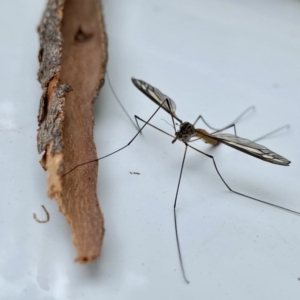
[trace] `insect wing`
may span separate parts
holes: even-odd
[[[159,106],[163,103],[162,108],[170,114],[176,119],[180,122],[182,123],[182,121],[177,117],[175,113],[176,111],[176,105],[174,101],[169,97],[161,92],[160,90],[141,80],[140,80],[133,78],[132,79],[133,84],[138,88],[138,89]],[[168,102],[165,100],[168,99]]]
[[[220,134],[214,134],[210,136],[217,139],[218,141],[245,153],[253,156],[268,162],[280,165],[288,166],[290,163],[290,161],[274,152],[270,150],[264,146],[256,143],[247,139],[236,136],[231,134],[226,133]]]

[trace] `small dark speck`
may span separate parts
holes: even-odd
[[[279,88],[279,84],[278,83],[274,83],[273,86],[275,88]]]
[[[130,174],[140,175],[140,173],[136,172],[130,172]]]

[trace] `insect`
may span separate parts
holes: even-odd
[[[173,138],[172,142],[181,141],[185,146],[184,154],[182,162],[173,206],[173,210],[176,240],[180,265],[183,277],[186,283],[189,283],[185,274],[181,252],[177,227],[177,222],[176,209],[179,189],[187,151],[188,148],[192,149],[211,159],[218,175],[224,184],[231,192],[268,205],[296,214],[300,213],[247,195],[234,190],[228,185],[218,170],[214,157],[190,145],[193,141],[201,140],[216,147],[221,143],[252,156],[267,162],[283,166],[287,166],[291,163],[289,160],[265,147],[253,141],[237,136],[236,131],[235,124],[233,123],[223,128],[210,133],[203,129],[199,129],[194,126],[200,118],[208,127],[213,128],[206,123],[202,116],[199,116],[194,123],[184,122],[176,115],[176,104],[172,99],[164,94],[158,89],[152,86],[144,81],[132,78],[133,84],[144,94],[156,104],[159,106],[149,119],[146,121],[135,115],[136,123],[139,129],[135,136],[130,140],[128,144],[113,152],[100,158],[87,162],[78,165],[63,175],[66,175],[78,167],[82,165],[103,159],[116,153],[129,146],[142,131],[146,125],[150,126]],[[161,107],[171,116],[172,124],[175,134],[174,136],[151,124],[150,121]],[[233,126],[235,134],[223,133],[220,132]],[[180,123],[178,131],[176,128],[175,120]],[[144,123],[143,127],[139,127],[138,120]]]

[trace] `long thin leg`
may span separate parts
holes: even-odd
[[[172,113],[170,113],[170,114],[172,121],[174,130],[176,133],[176,130],[175,121]],[[171,106],[170,103],[168,99],[166,99],[168,107],[170,112],[172,112]]]
[[[213,156],[201,151],[200,150],[193,147],[188,144],[189,147],[202,154],[212,159],[215,169],[220,178],[224,184],[229,190],[230,191],[234,193],[245,197],[271,206],[293,213],[300,215],[300,212],[299,212],[274,204],[258,199],[236,191],[230,188],[230,187],[225,181],[221,175],[217,167],[215,160]]]
[[[159,128],[153,125],[149,122],[148,122],[147,126],[148,125],[167,135],[173,138],[175,138],[175,137]],[[141,122],[146,123],[146,121],[142,119],[138,116],[135,115],[135,119],[138,125],[138,120],[143,121]]]
[[[182,256],[181,251],[179,239],[177,221],[176,208],[178,196],[179,189],[182,175],[184,164],[186,156],[187,148],[187,144],[185,148],[185,149],[182,163],[180,173],[179,179],[177,187],[176,194],[173,207],[174,221],[175,231],[177,248],[178,252],[180,265],[183,277],[186,283],[189,283],[186,276],[185,271],[183,264]],[[148,122],[148,126],[149,125],[167,135],[173,138],[175,138],[173,136],[157,127],[153,125]],[[147,121],[142,120],[140,117],[136,116],[135,115],[136,121],[139,120],[145,123]]]
[[[233,121],[227,126],[224,127],[227,127],[232,124],[237,123],[237,121],[241,119],[243,116],[249,112],[254,110],[255,108],[255,106],[251,106],[249,107],[244,111]],[[213,130],[217,130],[216,131],[220,130],[220,129],[213,127],[207,123],[203,117],[201,116],[203,115],[199,115],[197,119],[195,121],[193,125],[195,126],[197,122],[201,119],[205,125],[209,128]]]
[[[260,137],[253,140],[255,142],[256,142],[265,138],[278,132],[283,130],[284,129],[289,129],[290,127],[289,125],[285,125],[281,127],[266,134]]]
[[[141,129],[137,126],[135,124],[125,108],[119,99],[113,88],[109,78],[108,71],[106,74],[108,83],[111,90],[115,98],[119,104],[121,108],[126,115],[130,121],[134,126],[137,130],[139,130]]]
[[[161,119],[163,120],[174,129],[175,133],[176,132],[176,128],[174,118],[172,114],[170,113],[169,113],[171,117],[173,125],[172,125],[166,121],[167,120]],[[137,120],[138,117],[135,114],[135,120],[138,127],[139,129],[140,127]],[[171,112],[171,109],[170,104],[168,99],[166,99],[168,106],[168,107]],[[155,129],[162,131],[159,128],[152,125],[150,126],[157,128]]]
[[[231,124],[219,130],[215,131],[212,133],[210,134],[214,134],[220,132],[221,132],[232,127],[234,128],[234,132],[235,136],[237,136],[236,125],[235,124]]]
[[[155,111],[148,120],[140,129],[133,138],[132,138],[128,144],[111,153],[99,158],[89,161],[79,164],[64,174],[62,175],[65,176],[80,166],[94,162],[95,162],[110,156],[124,149],[130,145],[140,133],[144,128],[150,121],[158,111],[164,104],[167,100],[161,103],[161,104]]]
[[[266,134],[260,137],[253,140],[252,141],[256,142],[265,138],[276,133],[285,129],[289,129],[290,126],[289,125],[285,125],[281,127]],[[229,128],[233,126],[234,127],[235,135],[237,135],[236,131],[236,127],[235,124],[231,124],[233,125],[230,125],[220,130],[216,131],[210,134],[216,134],[214,133],[220,132]],[[192,141],[194,141],[193,139]]]
[[[189,282],[187,279],[184,268],[183,263],[181,252],[179,240],[177,223],[176,210],[177,201],[180,184],[183,170],[185,160],[187,151],[187,143],[186,145],[182,163],[181,167],[180,174],[177,187],[175,199],[173,207],[174,221],[175,229],[176,241],[179,258],[180,265],[183,277],[186,283],[188,284]]]
[[[203,152],[187,144],[184,145],[186,145],[182,163],[176,193],[175,199],[173,207],[174,222],[177,248],[182,275],[186,283],[189,283],[185,273],[181,251],[179,238],[178,231],[177,217],[176,210],[178,195],[180,185],[186,156],[187,148],[188,145],[191,148],[212,159],[215,169],[216,170],[218,175],[224,184],[228,189],[230,191],[241,196],[272,206],[290,212],[300,215],[300,213],[280,206],[261,200],[241,193],[234,190],[230,188],[230,187],[225,181],[218,169],[215,161],[213,156]],[[150,119],[147,124],[158,130],[170,136],[172,136],[171,135],[151,124],[149,124]],[[138,119],[143,122],[146,122],[140,118],[136,116],[136,120]],[[228,128],[232,126],[233,125],[229,126],[228,127]]]
[[[137,120],[136,115],[135,116],[135,121],[137,125],[137,126],[140,130],[140,127]]]

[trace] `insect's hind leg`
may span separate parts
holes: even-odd
[[[286,211],[300,215],[300,212],[295,211],[281,206],[264,201],[254,197],[250,196],[247,195],[234,190],[228,185],[220,173],[217,167],[215,160],[213,156],[201,151],[200,150],[195,148],[188,144],[189,147],[202,154],[212,159],[215,169],[218,175],[224,184],[228,189],[230,191],[241,196],[254,200],[261,203],[266,204],[270,206],[278,208]]]
[[[265,134],[262,136],[253,140],[255,142],[256,142],[265,138],[272,135],[285,129],[288,130],[290,127],[290,125],[285,125],[272,131],[266,134]]]
[[[258,141],[266,138],[270,136],[275,134],[276,133],[284,130],[284,129],[288,130],[290,127],[289,125],[285,125],[272,131],[263,135],[258,138],[252,140],[253,142],[257,142]],[[236,125],[237,124],[232,124],[222,129],[216,131],[210,134],[212,134],[212,135],[219,132],[223,131],[230,128],[230,127],[234,127],[234,132],[236,137],[237,136]]]
[[[232,127],[234,128],[234,135],[237,136],[236,125],[234,122],[233,124],[231,124],[221,129],[217,130],[210,134],[212,135],[216,133],[221,132]]]
[[[228,125],[221,128],[216,128],[212,126],[204,119],[202,115],[199,115],[193,124],[195,126],[198,121],[201,120],[202,120],[205,125],[209,128],[215,131],[215,132],[219,132],[229,128],[233,126],[234,126],[235,135],[236,135],[236,131],[235,124],[236,123],[244,116],[249,112],[253,111],[255,110],[255,106],[250,106],[245,110],[234,120]]]

